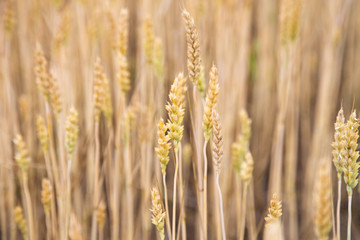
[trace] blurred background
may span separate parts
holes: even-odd
[[[204,75],[207,86],[211,67],[214,63],[218,70],[220,90],[217,108],[222,124],[224,152],[220,181],[223,195],[225,222],[227,239],[238,239],[239,180],[233,165],[232,146],[241,130],[239,115],[240,109],[245,109],[252,121],[250,148],[254,161],[253,179],[250,184],[247,207],[250,216],[246,222],[245,239],[262,239],[265,218],[271,196],[276,191],[282,200],[284,239],[315,239],[313,197],[316,173],[322,158],[330,162],[336,115],[342,105],[347,119],[353,109],[359,109],[360,81],[360,2],[355,0],[182,0],[106,0],[0,0],[1,25],[0,38],[0,225],[1,239],[20,239],[21,235],[15,224],[13,209],[18,205],[25,206],[20,177],[20,171],[14,159],[15,149],[12,139],[19,133],[23,136],[31,158],[28,181],[32,203],[36,239],[46,239],[46,218],[41,200],[41,181],[47,174],[44,157],[36,132],[36,116],[40,115],[49,122],[45,101],[37,87],[34,69],[36,65],[35,51],[37,44],[41,46],[48,64],[47,68],[57,79],[62,100],[62,117],[57,121],[54,113],[49,114],[53,123],[55,154],[60,156],[64,119],[72,105],[78,110],[79,134],[71,168],[71,200],[70,239],[89,239],[92,226],[95,138],[93,97],[94,65],[97,58],[101,59],[103,70],[108,79],[114,113],[108,125],[103,116],[100,120],[100,193],[106,215],[103,230],[98,239],[114,239],[113,231],[118,228],[120,239],[154,239],[159,236],[151,222],[151,187],[158,186],[163,192],[160,165],[154,149],[157,145],[157,124],[161,116],[167,120],[165,107],[172,82],[179,71],[188,74],[186,32],[182,13],[185,8],[194,19],[198,34]],[[195,137],[199,135],[191,123],[194,110],[193,85],[189,80],[182,145],[184,197],[180,202],[183,206],[188,239],[200,239],[197,168],[201,167],[202,141]],[[128,44],[126,55],[130,77],[129,91],[122,91],[117,81],[117,75],[120,68],[116,55],[117,34],[121,29],[121,11],[128,9]],[[213,167],[209,159],[208,184],[208,239],[220,239],[218,207],[214,204],[216,196]],[[360,239],[360,208],[359,193],[356,189],[353,198],[353,239]],[[155,70],[146,55],[146,45],[150,38],[158,43],[159,64]],[[119,221],[113,226],[112,207],[113,176],[117,176]],[[167,172],[169,206],[173,204],[172,193],[174,166],[173,155],[171,153]],[[347,212],[347,194],[343,186],[341,212],[341,230],[345,239]],[[336,172],[332,171],[334,205],[336,203]],[[129,140],[118,137],[117,128],[123,135],[123,129],[129,129]],[[63,194],[62,189],[56,189],[57,198]],[[113,170],[110,162],[120,164]],[[206,152],[211,157],[210,143]],[[198,107],[200,119],[203,110]]]

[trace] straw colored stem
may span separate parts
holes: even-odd
[[[175,154],[175,170],[174,177],[173,194],[173,207],[172,224],[172,239],[175,240],[176,238],[176,197],[177,179],[179,163],[178,160],[178,150],[176,149],[174,150]]]
[[[247,193],[248,185],[247,183],[246,183],[244,183],[242,198],[242,204],[241,202],[242,207],[241,216],[240,233],[240,240],[242,240],[244,239],[245,227],[246,208]]]
[[[216,182],[219,198],[220,211],[221,219],[222,235],[222,239],[224,240],[226,239],[225,224],[224,219],[223,202],[221,190],[219,182],[219,175],[217,172],[216,177]]]
[[[203,208],[204,206],[203,212],[204,230],[204,238],[207,239],[207,176],[208,164],[206,152],[207,140],[206,141],[205,139],[203,148],[204,162],[204,197],[203,201],[204,199]]]
[[[172,239],[171,230],[170,220],[169,213],[168,199],[167,188],[166,179],[166,175],[163,175],[163,183],[164,189],[165,201],[166,221],[166,227],[169,237],[169,239]]]
[[[341,178],[342,177],[338,178],[338,191],[337,202],[336,219],[336,229],[337,239],[340,240],[340,212],[341,196],[341,182],[342,182]]]
[[[34,222],[33,213],[31,199],[29,190],[27,173],[26,172],[22,172],[22,176],[23,182],[24,191],[26,206],[28,221],[28,227],[30,235],[29,234],[29,239],[32,240],[36,240],[35,235]]]
[[[95,209],[97,208],[98,194],[99,177],[100,151],[99,131],[99,122],[96,122],[95,125],[95,170],[94,179],[93,198],[93,208],[92,223],[91,240],[96,240],[97,227],[96,216],[97,215]]]
[[[124,154],[124,158],[126,174],[126,204],[127,208],[126,213],[127,213],[127,217],[126,221],[128,222],[127,229],[127,239],[132,239],[134,238],[133,233],[134,235],[134,215],[133,211],[134,201],[133,193],[131,183],[132,175],[132,171],[130,153],[130,139],[127,139],[125,145]],[[128,131],[127,136],[131,137],[130,136],[130,130],[126,130]]]
[[[352,215],[352,195],[349,195],[348,198],[348,217],[347,234],[347,240],[351,240],[351,231]]]
[[[182,151],[181,142],[179,145],[179,181],[180,195],[181,209],[180,207],[181,217],[181,230],[182,240],[186,240],[187,239],[186,232],[185,212],[184,195],[183,175],[182,162]]]

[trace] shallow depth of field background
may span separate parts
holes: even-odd
[[[224,210],[227,239],[237,239],[237,179],[232,161],[231,146],[240,130],[239,110],[246,109],[252,121],[252,134],[250,148],[255,162],[252,183],[254,205],[250,204],[247,209],[255,209],[258,239],[262,239],[264,220],[272,193],[277,191],[283,203],[283,222],[285,239],[314,239],[313,208],[313,190],[318,163],[324,158],[331,159],[335,117],[342,104],[347,119],[353,109],[360,110],[360,0],[284,0],[299,5],[296,14],[286,8],[282,10],[280,1],[258,0],[105,0],[1,0],[0,5],[0,113],[0,239],[22,239],[13,219],[13,208],[23,203],[19,170],[14,159],[15,149],[12,140],[18,132],[23,135],[32,159],[29,172],[29,184],[38,239],[46,239],[45,215],[41,201],[41,179],[47,177],[43,154],[36,133],[36,116],[40,114],[45,118],[44,100],[36,85],[34,70],[34,54],[37,42],[41,44],[49,66],[58,80],[63,102],[63,111],[66,116],[73,105],[79,113],[79,136],[71,170],[71,211],[83,239],[90,239],[92,207],[92,193],[94,152],[93,85],[95,60],[100,57],[109,81],[114,109],[113,123],[115,129],[125,127],[118,124],[117,117],[123,113],[118,101],[120,90],[116,78],[117,67],[113,51],[114,31],[121,9],[127,8],[129,12],[129,44],[127,54],[132,89],[127,93],[125,106],[132,108],[130,144],[131,173],[125,171],[123,155],[118,159],[121,163],[117,173],[119,178],[120,221],[119,225],[120,239],[126,239],[128,226],[126,188],[130,187],[133,193],[134,233],[132,239],[155,239],[159,236],[151,222],[151,209],[150,189],[154,186],[162,187],[161,168],[154,149],[157,144],[157,124],[160,117],[167,118],[165,107],[172,82],[179,71],[187,75],[186,36],[182,12],[185,7],[194,18],[198,31],[206,84],[209,78],[209,71],[213,63],[218,67],[220,91],[217,107],[223,128],[224,156],[220,180],[224,201]],[[199,239],[199,233],[196,172],[197,156],[190,116],[193,85],[189,82],[185,112],[183,145],[183,180],[185,188],[184,204],[188,239]],[[111,170],[105,161],[108,157],[107,144],[109,133],[105,120],[100,120],[102,195],[107,211],[103,234],[105,239],[111,239],[111,215],[109,191]],[[163,76],[160,80],[147,64],[144,51],[144,19],[151,19],[155,36],[161,40],[164,59]],[[217,239],[218,209],[214,204],[215,194],[213,164],[209,159],[208,222],[208,239]],[[284,40],[281,31],[281,11],[298,16],[296,35]],[[353,216],[352,239],[360,239],[360,194],[356,187],[353,198]],[[346,189],[343,185],[341,216],[342,239],[346,237],[347,202]],[[171,207],[174,166],[173,156],[171,152],[167,172],[169,203]],[[334,203],[336,198],[336,175],[332,164]],[[9,10],[13,25],[7,30]],[[208,146],[208,155],[210,159],[212,149]],[[250,239],[247,227],[245,239]]]

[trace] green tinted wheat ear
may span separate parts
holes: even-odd
[[[204,109],[203,126],[204,133],[205,139],[207,142],[209,140],[212,132],[212,125],[213,127],[212,118],[212,112],[213,110],[216,106],[218,98],[219,89],[218,76],[217,69],[214,64],[210,71],[209,76],[210,74],[209,88],[206,97],[205,105]]]
[[[286,44],[295,40],[298,32],[299,18],[300,8],[301,4],[301,0],[283,0],[282,2],[281,0],[280,22],[280,31],[281,43]]]
[[[169,96],[170,102],[167,103],[166,108],[169,118],[167,125],[169,132],[169,137],[173,140],[174,148],[177,150],[180,142],[182,138],[184,129],[183,122],[185,110],[185,94],[187,90],[186,83],[186,78],[184,78],[183,74],[179,73],[172,84]]]
[[[163,240],[165,239],[164,227],[165,223],[165,217],[166,213],[164,212],[162,207],[161,200],[160,196],[159,191],[155,186],[151,191],[152,204],[153,206],[151,210],[151,211],[153,214],[152,218],[152,222],[156,227],[160,235],[160,239]]]
[[[336,227],[337,239],[340,239],[340,217],[341,195],[341,187],[343,167],[345,157],[346,153],[346,148],[345,150],[346,144],[345,138],[346,132],[346,127],[344,114],[342,106],[338,113],[335,124],[334,125],[335,130],[334,137],[334,141],[331,146],[335,149],[332,151],[333,157],[333,162],[337,172],[338,182],[338,189],[336,215]]]
[[[241,174],[240,172],[241,178],[245,184],[248,184],[250,181],[252,177],[253,167],[254,163],[252,155],[250,152],[247,152],[246,156],[245,154],[245,160],[242,165],[241,170]]]
[[[358,146],[357,141],[359,137],[359,133],[358,131],[359,125],[359,121],[356,117],[356,111],[353,111],[348,120],[346,124],[345,132],[346,132],[345,140],[346,144],[344,154],[343,170],[344,176],[344,180],[347,185],[348,199],[348,218],[347,239],[350,240],[351,238],[351,233],[352,209],[351,211],[352,200],[353,188],[355,188],[358,183],[358,174],[360,164],[356,161],[359,157],[359,152],[356,150]]]
[[[59,84],[57,80],[54,76],[52,72],[50,72],[49,77],[49,91],[50,95],[51,105],[54,111],[56,117],[58,120],[62,110],[62,100],[59,87]]]
[[[19,167],[26,176],[27,176],[27,171],[31,160],[29,156],[29,153],[27,149],[24,141],[22,136],[18,134],[15,138],[14,141],[15,147],[16,145],[16,150],[15,159]]]
[[[163,52],[163,47],[162,42],[160,38],[156,38],[155,40],[154,53],[154,65],[155,73],[159,80],[162,80],[163,78],[164,66],[164,62],[163,57],[164,59]]]
[[[330,166],[326,158],[322,161],[319,169],[315,187],[314,198],[315,209],[314,214],[315,232],[318,239],[321,240],[328,240],[332,225],[332,195],[331,191],[332,191]]]
[[[70,112],[66,120],[65,127],[65,135],[66,147],[68,155],[69,156],[71,156],[73,153],[74,152],[78,136],[79,127],[78,126],[78,113],[75,108],[71,107]]]
[[[46,101],[50,103],[50,87],[49,76],[47,70],[47,61],[44,55],[44,53],[40,44],[38,43],[36,44],[35,57],[35,68],[34,68],[36,79],[36,83],[40,91],[44,96]]]
[[[189,78],[191,82],[195,85],[203,97],[205,93],[205,83],[204,78],[201,77],[201,67],[200,46],[198,34],[194,21],[189,12],[184,9],[182,14],[184,19],[186,32],[187,42],[187,65]]]
[[[14,6],[13,2],[11,0],[7,0],[5,4],[3,14],[3,20],[5,31],[8,35],[11,35],[13,31],[15,23],[15,19]]]
[[[154,45],[155,39],[153,27],[152,23],[150,18],[145,19],[145,20],[143,28],[144,28],[144,41],[143,43],[145,52],[145,56],[146,60],[149,65],[152,65],[154,60]]]
[[[41,147],[42,147],[44,154],[46,154],[48,153],[49,145],[49,137],[47,129],[45,125],[45,121],[44,121],[43,117],[39,116],[38,115],[36,119],[37,131],[37,135],[40,142]]]
[[[23,215],[23,211],[21,207],[19,206],[17,206],[14,210],[14,215],[15,221],[19,229],[20,230],[24,240],[27,240],[28,238],[28,234],[27,223]]]
[[[46,214],[50,214],[51,201],[53,196],[52,195],[52,189],[51,182],[47,179],[43,179],[42,182],[41,200],[42,203]]]
[[[352,193],[352,189],[355,188],[358,183],[358,170],[360,165],[357,161],[360,152],[356,151],[358,145],[357,142],[359,135],[358,129],[359,125],[359,121],[356,117],[356,112],[354,111],[350,116],[349,120],[347,122],[345,130],[346,132],[345,143],[346,141],[346,155],[344,157],[343,170],[344,176],[344,180],[347,185],[347,190],[349,195],[353,194]]]

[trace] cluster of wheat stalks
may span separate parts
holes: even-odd
[[[70,0],[5,0],[0,2],[0,100],[0,239],[92,239],[284,239],[356,239],[360,237],[358,213],[358,135],[359,122],[355,109],[359,109],[360,73],[357,66],[360,61],[360,2],[353,0],[278,0],[197,0],[180,2],[168,0]],[[344,200],[343,183],[345,182],[348,199]],[[338,183],[337,192],[333,191],[335,179]],[[347,119],[343,113],[352,111]]]

